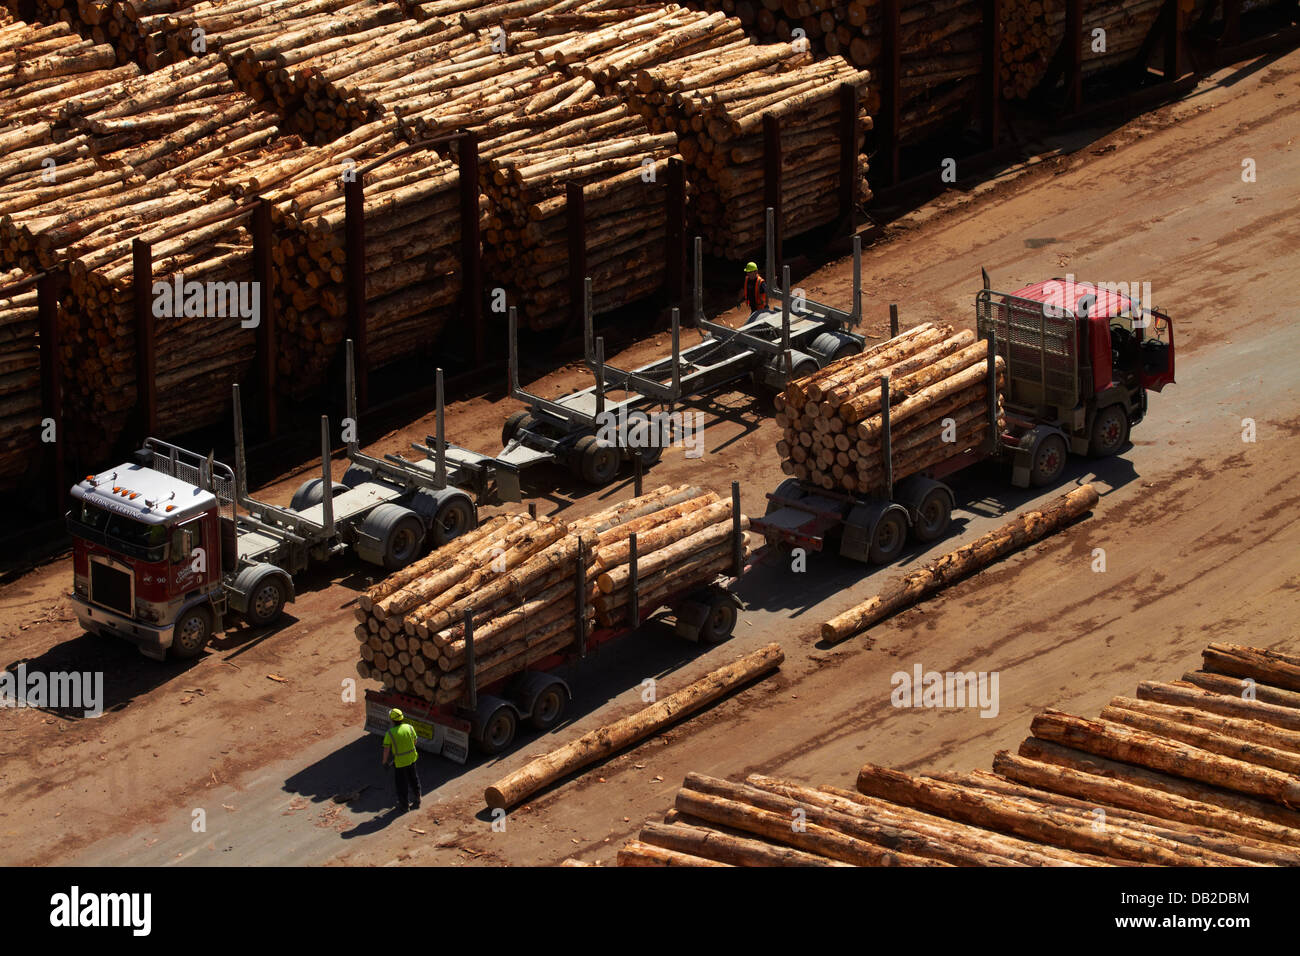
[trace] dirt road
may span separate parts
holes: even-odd
[[[1105,494],[1092,519],[834,650],[816,645],[816,624],[868,595],[895,572],[818,556],[803,574],[763,563],[739,587],[749,606],[731,643],[704,653],[649,626],[570,675],[578,694],[563,740],[638,706],[639,682],[653,676],[669,692],[714,665],[775,638],[788,652],[780,674],[518,810],[497,833],[482,810],[482,786],[547,746],[528,737],[511,755],[465,768],[426,759],[424,810],[395,820],[381,812],[391,800],[373,740],[360,737],[361,706],[345,699],[355,651],[350,605],[368,570],[343,561],[305,583],[288,623],[273,635],[237,630],[197,663],[157,665],[123,645],[79,634],[62,593],[71,577],[67,560],[56,561],[0,591],[0,661],[40,670],[104,670],[110,710],[95,720],[24,709],[0,714],[0,861],[89,863],[552,863],[570,855],[608,861],[620,839],[663,811],[689,769],[731,776],[749,769],[849,786],[860,761],[940,769],[987,767],[995,749],[1019,742],[1034,711],[1049,704],[1088,713],[1145,677],[1176,677],[1210,639],[1285,646],[1300,619],[1299,496],[1293,477],[1300,468],[1300,330],[1293,321],[1300,274],[1299,54],[1227,71],[1183,102],[1138,120],[1069,156],[921,211],[865,257],[869,325],[879,330],[889,301],[901,302],[904,324],[935,318],[969,325],[981,264],[1004,290],[1066,271],[1093,281],[1151,281],[1156,305],[1172,313],[1178,337],[1179,384],[1152,398],[1150,413],[1121,459],[1074,462],[1068,481],[1096,480]],[[711,402],[706,456],[695,462],[670,453],[654,471],[655,483],[690,480],[717,487],[740,478],[747,510],[761,513],[764,491],[776,486],[775,428],[742,393]],[[897,710],[889,704],[890,674],[915,666],[999,673],[998,712]],[[1008,488],[1001,470],[989,467],[959,482],[960,520],[951,541],[988,530],[1002,515],[1045,497]],[[450,410],[449,431],[463,443],[489,451],[511,403],[475,401]],[[801,283],[814,298],[846,302],[850,275],[842,262]],[[548,492],[539,508],[576,514],[628,493],[615,487],[579,499]],[[374,444],[377,451],[397,451],[429,430],[425,419]],[[556,394],[576,381],[572,369],[546,377],[538,390]],[[661,349],[659,341],[631,349],[626,362]],[[1255,160],[1257,182],[1241,181],[1246,158]],[[1255,420],[1257,441],[1242,442],[1245,418]],[[299,478],[270,489],[284,502]],[[913,551],[898,569],[926,557]],[[1107,570],[1093,571],[1101,548]]]

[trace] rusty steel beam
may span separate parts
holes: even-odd
[[[462,312],[472,331],[476,367],[482,367],[487,361],[486,317],[483,306],[483,281],[479,209],[480,175],[477,135],[470,131],[463,131],[458,138],[458,161],[460,184],[462,303]]]
[[[46,446],[44,458],[44,477],[50,506],[57,515],[63,510],[67,494],[65,438],[63,432],[63,388],[57,315],[59,301],[65,276],[59,273],[44,273],[37,282],[38,322],[40,341],[40,371],[43,417],[53,422],[55,440]]]
[[[783,211],[781,203],[783,190],[781,129],[779,120],[774,114],[764,113],[762,117],[762,126],[764,146],[763,158],[764,166],[764,207],[774,210],[773,225],[773,234],[776,268],[779,269],[783,260]],[[772,283],[773,277],[768,275],[766,280]]]
[[[368,384],[370,365],[368,353],[367,320],[365,294],[366,265],[365,260],[365,226],[363,172],[357,171],[345,184],[345,223],[344,228],[345,250],[345,282],[347,290],[347,335],[354,343],[357,406],[361,412],[368,408]]]
[[[679,158],[674,157],[668,161],[668,173],[666,215],[666,254],[667,258],[666,287],[669,307],[683,307],[687,294],[686,256],[687,252],[686,219],[686,184],[684,164]]]
[[[900,20],[901,0],[882,0],[882,11],[881,104],[882,128],[877,138],[878,151],[884,164],[883,185],[892,186],[902,181],[900,141],[901,109],[901,69]]]
[[[981,92],[981,113],[982,137],[986,148],[996,148],[1000,141],[1002,99],[1001,58],[1003,0],[983,0]]]
[[[252,228],[253,279],[258,285],[260,323],[256,331],[256,362],[258,386],[261,394],[266,427],[266,438],[276,438],[279,433],[279,399],[277,379],[277,319],[273,312],[275,299],[273,293],[274,270],[272,255],[274,244],[270,203],[264,198],[259,198],[254,208]]]
[[[840,189],[841,225],[836,231],[842,235],[853,235],[857,228],[857,201],[856,186],[858,162],[857,121],[859,98],[856,86],[844,82],[839,88]]]
[[[157,430],[156,323],[152,307],[152,251],[150,243],[137,238],[132,241],[132,260],[133,264],[132,283],[133,314],[136,339],[136,373],[137,415],[145,435],[151,435]]]
[[[587,272],[585,191],[583,185],[575,182],[567,182],[565,187],[566,205],[566,230],[568,261],[568,282],[570,319],[565,338],[572,338],[582,329],[584,320],[583,309],[585,295],[584,282]]]

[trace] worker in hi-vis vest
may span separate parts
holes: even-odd
[[[417,754],[416,743],[416,730],[406,720],[401,709],[393,708],[389,715],[393,725],[383,738],[383,765],[387,767],[391,752],[395,774],[395,782],[398,801],[397,808],[400,813],[420,808],[421,789],[416,767]]]
[[[751,261],[746,264],[742,296],[753,312],[767,308],[767,295],[766,282],[759,272],[757,264]]]

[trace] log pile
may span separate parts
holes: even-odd
[[[630,534],[636,532],[646,571],[639,580],[638,593],[642,618],[679,594],[704,586],[731,569],[730,543],[719,546],[716,526],[731,528],[730,504],[719,502],[716,494],[685,486],[667,486],[573,523],[515,515],[496,516],[370,589],[358,600],[356,635],[361,645],[358,673],[439,705],[456,701],[466,692],[467,668],[464,616],[472,612],[476,681],[483,686],[569,648],[578,638],[576,591],[580,566],[585,580],[583,632],[626,621],[629,590],[624,576],[604,590],[597,581],[627,572]]]
[[[653,132],[677,132],[680,152],[690,168],[692,192],[690,215],[691,229],[703,237],[706,251],[725,258],[742,258],[761,247],[764,235],[763,114],[778,117],[782,131],[783,227],[789,237],[831,221],[840,213],[840,85],[847,83],[859,88],[859,115],[854,119],[855,155],[859,153],[871,124],[866,94],[868,77],[837,58],[814,65],[809,54],[797,52],[786,44],[696,54],[659,66],[636,70],[620,87],[631,106],[647,120]],[[866,184],[867,159],[859,154],[853,193],[859,203],[872,196]]]
[[[634,122],[616,102],[608,101],[608,108],[590,117],[592,125],[554,144],[513,151],[489,162],[485,188],[493,208],[493,221],[485,236],[485,274],[500,280],[532,329],[556,328],[566,320],[570,303],[566,184],[583,186],[586,273],[593,283],[593,312],[600,313],[636,300],[663,283],[666,264],[668,163],[676,154],[675,134],[649,135],[627,127]]]
[[[890,448],[895,482],[981,445],[989,427],[987,387],[987,344],[969,331],[953,333],[951,327],[925,323],[857,355],[845,357],[806,377],[791,380],[778,403],[777,423],[783,430],[777,445],[784,473],[821,487],[862,495],[883,494],[885,477],[882,406],[883,380],[889,379]],[[1002,414],[999,394],[999,422]]]
[[[32,286],[16,291],[7,289],[23,280],[25,274],[18,270],[0,271],[0,491],[12,491],[39,455],[41,418],[40,351],[36,286]]]
[[[908,774],[868,763],[859,770],[856,791],[832,786],[812,787],[756,773],[741,784],[690,773],[663,824],[649,824],[618,853],[619,865],[833,866],[838,865],[1089,866],[1126,865],[1197,866],[1300,866],[1300,779],[1293,768],[1300,750],[1300,656],[1233,645],[1212,645],[1204,654],[1206,670],[1175,683],[1141,682],[1136,698],[1116,697],[1095,721],[1048,709],[1036,717],[1018,753],[998,752],[991,772]],[[1222,681],[1220,693],[1186,679],[1197,676]],[[1264,695],[1282,694],[1289,704],[1265,702]],[[796,812],[807,822],[801,829],[789,825]]]
[[[1004,26],[1002,48],[1002,80],[1004,96],[1009,99],[1025,99],[1038,88],[1065,39],[1066,0],[1008,0],[1004,5]],[[1127,63],[1140,50],[1152,29],[1163,5],[1162,0],[1084,0],[1081,41],[1082,68],[1085,75]],[[1184,0],[1184,10],[1192,10],[1192,0]],[[1097,30],[1104,30],[1104,38],[1093,34]]]
[[[360,176],[364,188],[366,317],[371,368],[432,349],[459,303],[461,226],[459,176],[456,165],[428,148],[405,152],[405,143],[382,123],[362,126],[326,146],[303,146],[267,156],[237,172],[230,186],[235,195],[262,195],[271,203],[273,227],[274,310],[278,321],[280,388],[299,399],[322,383],[346,336],[347,294],[345,227],[345,176]]]
[[[67,99],[85,94],[139,74],[139,68],[133,65],[118,66],[113,48],[81,37],[65,23],[39,26],[11,20],[0,11],[0,100],[4,105],[3,122],[5,127],[57,122],[60,107]]]

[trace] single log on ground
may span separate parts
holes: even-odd
[[[616,752],[685,717],[759,676],[779,666],[784,659],[780,646],[774,643],[720,668],[641,711],[598,729],[531,762],[485,789],[485,802],[491,808],[504,808],[512,806],[553,782]]]
[[[996,560],[1065,526],[1085,513],[1098,502],[1099,496],[1091,485],[1085,485],[1058,498],[1041,510],[1024,512],[997,529],[968,544],[933,561],[887,586],[880,594],[824,623],[821,628],[821,637],[828,641],[840,641],[869,627],[884,618],[990,564]]]

